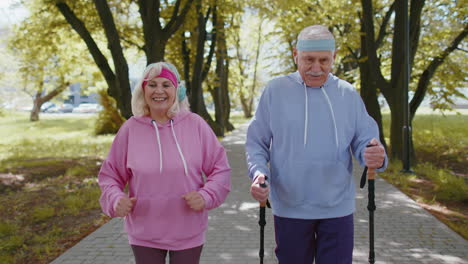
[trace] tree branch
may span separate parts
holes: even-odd
[[[410,33],[409,31],[410,37],[410,65],[413,65],[415,55],[417,51],[419,43],[419,39],[421,30],[421,19],[422,15],[421,15],[423,8],[425,4],[425,0],[411,0],[410,13],[409,21],[410,25]]]
[[[202,73],[202,80],[205,80],[208,74],[211,64],[215,49],[217,41],[217,30],[216,26],[214,26],[212,30],[210,48],[206,63],[205,62],[204,67]],[[217,8],[216,3],[213,9],[213,25],[216,25],[217,22],[218,24],[217,17]],[[207,15],[205,19],[205,24],[206,24],[208,17],[209,12],[210,14],[211,7],[210,7],[207,13]]]
[[[190,69],[190,54],[191,52],[187,45],[185,38],[185,32],[182,32],[182,43],[181,47],[182,51],[182,57],[184,64],[184,74],[187,91],[188,96],[191,96],[191,88]]]
[[[192,0],[188,0],[185,4],[182,10],[178,16],[177,14],[181,0],[177,0],[175,6],[173,14],[168,24],[164,27],[163,32],[164,32],[169,35],[169,36],[173,34],[177,31],[184,21],[187,14],[191,6],[194,1]]]
[[[372,0],[362,0],[363,14],[362,22],[364,26],[365,34],[365,42],[368,60],[369,65],[371,73],[374,77],[372,78],[377,82],[373,85],[377,85],[381,90],[386,89],[385,85],[387,82],[383,76],[380,68],[379,61],[377,57],[377,48],[375,40],[373,20],[373,13]]]
[[[392,15],[395,9],[395,2],[393,2],[389,9],[386,13],[383,20],[379,30],[378,36],[376,40],[376,47],[377,49],[380,48],[380,47],[383,42],[384,37],[388,34],[386,34],[386,29]]]
[[[434,57],[430,64],[428,66],[423,72],[418,82],[417,88],[413,97],[410,103],[410,118],[413,118],[417,110],[424,98],[428,88],[431,79],[435,73],[437,69],[444,61],[457,47],[463,40],[467,36],[468,32],[468,24],[466,24],[464,29],[459,33],[448,47],[441,52],[438,56]]]
[[[123,36],[121,38],[123,42],[127,43],[128,45],[133,46],[142,51],[146,50],[145,49],[145,47],[140,45],[135,42],[134,42],[131,40]]]
[[[115,80],[115,75],[109,65],[107,60],[98,47],[96,43],[82,21],[76,16],[66,3],[62,2],[57,2],[56,6],[71,26],[80,36],[86,44],[95,62],[109,84]]]

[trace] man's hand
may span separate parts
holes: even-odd
[[[130,198],[126,196],[124,196],[120,198],[117,203],[114,204],[114,211],[116,216],[119,217],[124,217],[128,215],[130,213],[134,206],[137,200],[138,199],[134,197]]]
[[[196,191],[192,191],[182,196],[182,197],[186,202],[188,206],[192,209],[196,211],[200,211],[204,209],[205,207],[205,201],[201,194],[200,194]]]
[[[261,187],[260,184],[264,184],[265,182],[265,175],[261,174],[255,179],[250,188],[250,192],[253,198],[258,201],[261,202],[265,202],[267,199],[269,195],[269,191],[270,191],[268,184],[267,187]]]
[[[369,145],[373,145],[370,147],[366,147],[365,151],[364,149],[364,153],[365,165],[370,169],[377,169],[383,166],[385,155],[385,150],[383,146],[374,138],[370,141]]]

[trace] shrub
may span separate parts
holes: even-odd
[[[101,90],[97,93],[99,93],[100,99],[100,104],[104,107],[99,113],[95,125],[94,133],[97,135],[111,134],[115,134],[118,130],[125,120],[120,114],[116,107],[116,103],[114,99],[108,95],[105,90]]]

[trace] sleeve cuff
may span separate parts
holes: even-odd
[[[205,202],[205,209],[208,210],[212,209],[212,203],[213,205],[211,197],[207,192],[206,190],[201,189],[197,192],[201,195]]]
[[[253,176],[252,181],[253,183],[259,175],[262,174],[268,177],[268,174],[260,171],[258,170],[256,171],[255,172]]]
[[[382,172],[387,168],[388,164],[388,158],[386,157],[385,156],[384,161],[381,167],[375,170],[377,172]]]

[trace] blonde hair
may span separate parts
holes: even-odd
[[[143,116],[150,115],[149,107],[145,101],[143,87],[143,83],[148,81],[160,75],[162,68],[164,68],[172,72],[177,78],[178,84],[176,90],[176,98],[173,105],[169,109],[167,114],[170,119],[182,111],[189,111],[189,103],[186,95],[182,100],[179,100],[179,89],[183,89],[182,86],[185,86],[184,82],[180,80],[180,76],[175,66],[167,62],[158,62],[149,64],[144,71],[142,76],[134,88],[132,95],[131,105],[132,107],[132,112],[134,116]]]

